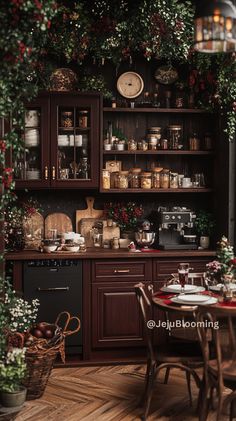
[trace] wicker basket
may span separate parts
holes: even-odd
[[[43,394],[54,363],[58,353],[59,353],[63,362],[65,362],[65,337],[78,332],[80,328],[80,321],[78,317],[72,316],[67,312],[63,312],[58,315],[54,326],[58,328],[60,320],[64,317],[66,317],[64,325],[62,329],[58,330],[60,332],[48,341],[44,339],[37,339],[31,347],[27,348],[26,355],[27,371],[27,375],[23,383],[27,388],[27,400],[30,400],[40,398]],[[73,330],[67,330],[68,326],[72,320],[76,320],[78,326]]]

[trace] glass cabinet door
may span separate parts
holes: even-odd
[[[17,156],[12,151],[12,164],[14,171],[14,177],[17,187],[49,185],[50,182],[49,177],[49,155],[48,136],[49,132],[47,118],[47,112],[49,108],[49,103],[46,98],[42,98],[33,103],[26,106],[24,125],[24,129],[22,133],[20,133],[22,144],[22,151]]]
[[[100,131],[100,121],[99,117],[100,113],[100,96],[96,94],[92,95],[77,94],[64,94],[52,95],[52,130],[51,134],[52,144],[51,154],[53,162],[52,169],[52,184],[62,187],[64,186],[77,187],[87,187],[91,186],[98,187],[98,165],[99,161],[98,156],[99,139]]]

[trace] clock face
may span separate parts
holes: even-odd
[[[118,91],[123,97],[131,99],[131,98],[135,98],[140,95],[143,90],[144,86],[144,83],[142,77],[138,74],[134,72],[125,72],[118,78],[117,83],[117,89]]]

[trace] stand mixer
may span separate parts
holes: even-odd
[[[147,220],[146,220],[141,224],[141,228],[136,232],[135,233],[135,239],[138,245],[142,247],[145,250],[150,250],[150,246],[154,243],[156,234],[154,231],[151,231],[151,223]]]

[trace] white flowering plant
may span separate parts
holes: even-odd
[[[25,354],[26,348],[19,349],[21,348],[10,348],[5,356],[0,359],[0,391],[9,392],[15,392],[19,390],[23,379],[24,379],[26,372]]]
[[[32,304],[21,298],[16,298],[9,304],[9,329],[13,332],[18,332],[23,333],[30,329],[35,322],[37,317],[39,304],[40,304],[38,299],[32,300]],[[8,302],[8,294],[5,294],[5,299],[6,305]]]

